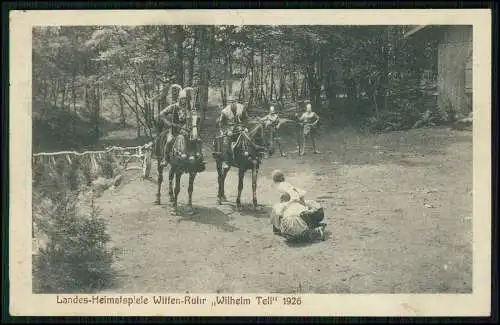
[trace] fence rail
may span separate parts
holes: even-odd
[[[125,147],[121,147],[115,146],[109,147],[103,150],[87,151],[82,152],[72,151],[43,152],[36,153],[31,156],[36,157],[51,157],[60,156],[64,155],[68,157],[72,155],[77,156],[83,156],[88,155],[93,156],[105,154],[113,152],[122,152],[116,155],[116,157],[122,158],[125,166],[124,170],[138,169],[142,169],[143,175],[144,178],[148,178],[151,168],[151,160],[152,142],[149,142],[141,146]],[[128,163],[135,158],[141,160],[142,168],[134,167],[128,167]]]

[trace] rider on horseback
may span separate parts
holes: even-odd
[[[168,133],[167,137],[165,155],[163,158],[162,165],[166,165],[169,161],[171,157],[170,154],[174,140],[181,135],[182,126],[186,125],[187,120],[189,113],[189,105],[187,95],[183,89],[179,94],[178,101],[175,103],[168,106],[159,113],[159,117],[168,128]]]
[[[222,110],[218,121],[220,133],[223,139],[222,146],[223,162],[222,167],[225,169],[229,168],[229,163],[232,159],[233,151],[233,144],[237,139],[241,131],[243,130],[247,132],[249,130],[244,125],[248,120],[248,116],[246,111],[242,105],[237,103],[233,98],[231,98],[228,105]]]

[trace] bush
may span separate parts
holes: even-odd
[[[77,194],[69,192],[59,192],[59,197],[50,210],[45,212],[50,214],[36,220],[38,229],[48,237],[48,243],[33,257],[33,292],[38,293],[72,293],[81,292],[88,293],[97,291],[112,285],[114,281],[114,273],[112,266],[114,251],[109,248],[110,237],[106,232],[105,223],[99,215],[100,211],[92,201],[87,216],[77,210]]]
[[[104,177],[108,179],[113,178],[118,175],[121,169],[121,167],[117,161],[110,155],[105,155],[104,159],[101,163],[101,172]]]
[[[98,138],[93,132],[94,126],[89,122],[84,120],[80,117],[72,112],[55,107],[51,107],[48,114],[43,117],[33,117],[33,151],[54,150],[58,150],[68,148],[82,148],[93,145],[97,143]]]
[[[110,238],[106,231],[105,223],[99,216],[100,212],[92,200],[88,211],[79,210],[77,205],[80,191],[85,189],[86,183],[81,157],[74,157],[70,164],[65,157],[58,157],[51,166],[40,163],[34,165],[33,204],[33,222],[37,232],[36,236],[41,236],[47,239],[46,246],[39,249],[38,254],[33,257],[33,291],[39,293],[55,293],[90,292],[98,290],[112,284],[115,276],[112,269],[113,251],[108,247]]]

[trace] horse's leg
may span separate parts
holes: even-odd
[[[224,188],[226,176],[229,169],[223,169],[222,166],[222,159],[218,159],[217,162],[218,183],[218,193],[217,200],[218,204],[223,204],[221,203],[227,201],[227,197],[226,199],[225,194]]]
[[[225,195],[225,181],[227,177],[229,171],[231,167],[229,166],[228,168],[224,168],[223,170],[222,179],[222,183],[221,200],[223,201],[227,201],[227,199]]]
[[[239,168],[238,171],[238,192],[236,201],[236,205],[239,210],[241,207],[241,195],[243,188],[243,184],[244,180],[245,170],[241,168]]]
[[[161,204],[161,188],[163,180],[163,168],[164,168],[161,162],[161,161],[160,157],[157,161],[157,168],[158,172],[157,183],[157,187],[156,200],[153,202],[158,205]]]
[[[189,175],[188,195],[188,206],[189,210],[192,210],[192,196],[194,188],[194,183],[197,173],[195,172],[190,172]]]
[[[174,200],[173,182],[175,175],[175,174],[173,166],[171,165],[169,172],[169,197],[171,204]]]
[[[216,160],[217,179],[218,183],[217,202],[219,204],[221,204],[221,192],[223,184],[221,184],[222,180],[222,170],[220,158]]]
[[[256,210],[257,208],[258,203],[257,200],[257,194],[256,196],[257,190],[257,183],[258,171],[258,167],[255,163],[252,169],[252,186],[253,204],[253,209]]]
[[[175,171],[175,184],[174,195],[173,204],[172,204],[174,209],[177,209],[178,196],[180,191],[180,184],[181,178],[183,173],[180,171]]]

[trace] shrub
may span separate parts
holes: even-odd
[[[106,231],[105,222],[99,217],[100,212],[92,200],[88,214],[79,213],[77,206],[77,193],[68,192],[59,192],[58,202],[53,202],[52,213],[37,220],[37,228],[47,236],[49,240],[45,247],[39,249],[38,254],[33,257],[33,291],[37,293],[57,293],[94,292],[112,285],[114,280],[114,273],[112,266],[114,251],[109,246],[110,238]]]
[[[113,178],[119,174],[121,167],[118,162],[114,159],[113,159],[112,155],[105,155],[105,157],[101,163],[101,172],[104,177],[110,179],[108,178]]]

